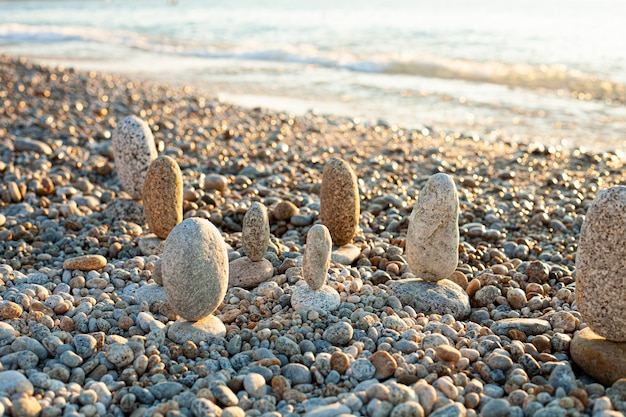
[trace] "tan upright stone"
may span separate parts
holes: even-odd
[[[177,162],[169,156],[161,156],[152,162],[148,170],[144,185],[143,201],[144,205],[144,214],[150,230],[160,238],[165,239],[173,228],[183,220],[183,191],[182,174]]]
[[[346,161],[338,158],[332,158],[325,164],[320,195],[320,218],[322,222],[328,229],[335,245],[341,246],[350,242],[356,234],[360,211],[360,204],[357,180],[355,173]]]

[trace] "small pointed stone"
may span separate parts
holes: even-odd
[[[316,290],[322,287],[325,283],[328,270],[330,266],[330,259],[332,248],[332,240],[328,229],[324,225],[318,224],[311,227],[307,235],[306,247],[303,259],[302,271],[304,280],[312,290]]]
[[[269,244],[270,230],[267,209],[262,203],[255,202],[249,208],[244,217],[242,227],[242,246],[245,254],[252,262],[261,261],[266,251]]]
[[[437,281],[450,277],[456,269],[458,262],[459,231],[458,226],[459,203],[455,184],[451,177],[446,174],[440,173],[432,176],[423,187],[410,217],[406,240],[406,257],[412,273],[418,277],[428,281]]]
[[[320,218],[323,224],[328,228],[334,244],[340,246],[347,244],[352,240],[356,233],[360,211],[360,202],[356,175],[348,163],[340,158],[332,158],[325,164],[320,195]]]

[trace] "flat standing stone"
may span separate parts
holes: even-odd
[[[123,189],[130,194],[133,198],[137,199],[142,198],[145,178],[149,167],[152,161],[157,158],[157,152],[152,133],[146,122],[135,116],[128,116],[118,123],[112,134],[112,141],[114,152],[116,170],[120,179]]]
[[[468,296],[462,288],[457,284],[446,279],[434,282],[425,281],[420,279],[413,278],[394,281],[390,284],[389,289],[390,293],[398,297],[404,304],[408,304],[416,310],[425,314],[452,314],[457,320],[467,318],[471,311],[470,301]]]
[[[611,341],[595,333],[591,328],[587,327],[575,335],[570,344],[570,353],[575,363],[589,375],[604,385],[609,386],[619,379],[626,378],[626,342],[617,342]]]
[[[580,238],[576,259],[576,302],[583,319],[596,333],[612,341],[626,341],[626,312],[623,307],[626,296],[626,234],[626,186],[616,186],[600,191],[588,210],[581,229]]]
[[[255,202],[249,208],[244,217],[242,227],[242,246],[245,254],[251,261],[261,261],[266,251],[269,244],[270,233],[270,229],[267,210],[263,204]]]
[[[182,174],[177,162],[169,156],[160,156],[152,162],[149,168],[145,179],[143,197],[145,218],[151,231],[161,239],[165,239],[169,233],[183,218],[183,189]]]
[[[332,158],[325,164],[320,195],[320,218],[322,222],[328,229],[335,245],[341,246],[350,242],[356,234],[360,210],[360,205],[357,178],[353,170],[347,162],[339,158]]]
[[[247,289],[251,289],[268,280],[274,275],[274,266],[266,259],[262,259],[257,262],[252,261],[245,255],[244,257],[238,258],[229,263],[229,287],[239,287]]]
[[[68,270],[75,270],[88,271],[97,270],[102,268],[107,265],[107,261],[105,257],[100,255],[85,255],[64,260],[63,267]]]
[[[459,231],[458,226],[459,203],[456,188],[453,180],[449,175],[441,173],[431,176],[424,186],[415,205],[410,217],[406,240],[406,258],[413,274],[428,281],[436,281],[450,277],[456,269],[458,262]]]
[[[184,220],[171,231],[166,240],[162,257],[162,277],[167,299],[174,312],[187,320],[193,321],[198,320],[212,313],[223,300],[228,286],[228,257],[224,241],[218,229],[206,219],[192,217]]]
[[[331,236],[328,229],[323,225],[319,224],[311,227],[307,235],[306,248],[303,258],[302,273],[305,281],[311,289],[316,290],[322,287],[325,283],[328,270],[330,266],[330,259],[332,247],[332,243]]]

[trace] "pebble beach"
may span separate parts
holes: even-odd
[[[193,87],[37,64],[16,57],[0,56],[0,407],[0,416],[214,416],[231,417],[316,416],[514,417],[621,416],[626,412],[626,381],[601,382],[584,373],[570,358],[570,341],[587,326],[575,305],[575,256],[584,216],[599,190],[626,182],[623,155],[506,141],[487,142],[462,133],[410,128],[310,112],[301,116],[225,103]],[[200,341],[173,339],[171,329],[178,319],[165,300],[140,298],[141,288],[156,285],[163,243],[147,227],[141,202],[122,189],[116,170],[111,137],[118,121],[133,114],[148,122],[159,154],[171,157],[179,164],[183,181],[183,218],[206,218],[222,233],[230,262],[242,257],[242,222],[255,201],[267,206],[271,241],[264,258],[272,264],[271,278],[252,289],[232,286],[213,314],[226,326],[226,336]],[[466,319],[423,312],[389,290],[395,281],[412,277],[404,254],[409,217],[425,181],[438,172],[454,178],[460,203],[458,265],[451,279],[468,294],[472,311]],[[360,205],[355,257],[332,259],[327,284],[340,294],[340,307],[334,311],[294,311],[290,299],[302,277],[302,261],[308,230],[319,222],[321,181],[325,163],[333,156],[348,161],[357,176]]]

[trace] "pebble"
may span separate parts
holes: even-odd
[[[146,122],[135,116],[127,116],[118,123],[112,134],[112,141],[115,160],[116,170],[123,188],[135,199],[142,199],[145,178],[149,167],[152,161],[157,158],[157,151],[152,133]]]
[[[243,382],[243,386],[247,393],[252,397],[260,397],[266,394],[267,388],[266,382],[265,378],[261,375],[257,373],[252,372],[245,375]]]
[[[11,394],[18,391],[19,387],[24,387],[24,384],[30,383],[26,377],[21,373],[15,370],[5,370],[0,372],[0,392],[4,392],[8,394]]]
[[[350,242],[356,234],[360,211],[360,200],[356,174],[347,162],[339,158],[331,158],[325,164],[322,179],[322,185],[320,193],[320,212],[319,216],[323,223],[329,230],[334,245],[341,246]]]
[[[104,256],[100,255],[86,255],[82,256],[78,256],[73,258],[66,259],[63,263],[63,268],[70,270],[90,271],[97,270],[104,268],[107,264],[107,260]]]
[[[242,247],[245,254],[248,258],[254,262],[261,261],[268,247],[270,235],[270,229],[267,211],[266,207],[262,203],[254,202],[247,211],[244,217],[242,227]]]
[[[368,358],[370,362],[374,365],[375,371],[374,378],[379,380],[383,380],[389,378],[393,376],[398,366],[397,362],[389,352],[381,350],[379,350],[374,353]]]
[[[6,300],[2,300],[0,303],[0,318],[5,319],[15,319],[20,318],[23,312],[23,308],[19,304]]]
[[[514,330],[519,331],[527,335],[537,335],[545,333],[551,330],[551,326],[548,321],[541,319],[515,318],[508,319],[504,319],[494,322],[490,329],[496,334],[501,335],[508,335],[510,331]]]
[[[611,385],[621,378],[626,378],[626,363],[624,359],[626,356],[626,342],[616,342],[608,340],[595,333],[592,329],[588,327],[582,330],[575,335],[570,344],[570,351],[573,361],[588,374],[601,383],[607,386]]]
[[[406,257],[412,273],[418,277],[428,281],[437,281],[450,277],[456,269],[458,260],[459,230],[458,226],[459,204],[456,188],[453,179],[446,174],[441,173],[431,176],[422,189],[410,217],[406,240]]]
[[[16,138],[13,142],[14,150],[20,152],[27,151],[25,152],[31,151],[39,153],[45,155],[51,155],[53,152],[52,148],[44,142],[27,137],[22,137],[20,138]]]
[[[307,285],[297,285],[291,297],[291,305],[295,311],[314,311],[331,312],[337,310],[341,303],[340,295],[335,289],[327,285],[323,285],[319,290],[313,290]]]
[[[206,219],[196,218],[188,218],[176,226],[170,233],[166,240],[162,257],[162,266],[163,286],[170,306],[174,312],[187,320],[193,321],[198,320],[212,313],[223,300],[228,286],[228,258],[223,238],[217,228]]]
[[[344,346],[353,338],[354,330],[350,323],[341,321],[328,327],[323,333],[323,339],[335,346]]]
[[[344,265],[352,265],[357,259],[361,253],[360,248],[354,245],[350,244],[346,244],[342,246],[331,252],[331,262]]]
[[[305,365],[297,363],[291,363],[286,365],[281,368],[281,374],[290,381],[293,386],[301,384],[307,384],[311,383],[312,379],[311,372]]]
[[[451,314],[455,319],[460,320],[467,318],[470,314],[471,310],[470,301],[468,295],[459,285],[447,280],[443,280],[431,282],[413,278],[393,281],[389,286],[390,294],[394,295],[400,299],[403,303],[410,306],[417,311],[427,314]]]
[[[228,287],[239,287],[247,289],[252,289],[269,280],[274,274],[274,268],[271,262],[266,259],[262,259],[259,261],[253,261],[246,256],[232,260],[229,264],[228,283]]]
[[[183,187],[182,174],[177,162],[169,156],[163,155],[155,159],[150,165],[146,175],[143,191],[144,215],[149,228],[155,235],[161,239],[166,239],[171,230],[183,220]]]
[[[104,350],[104,354],[107,360],[119,368],[123,368],[129,365],[133,362],[134,358],[134,353],[130,347],[127,344],[115,343],[106,346]]]
[[[223,323],[216,317],[212,315],[208,315],[197,321],[193,321],[177,320],[170,326],[167,332],[167,337],[176,343],[182,344],[187,341],[191,341],[197,344],[215,337],[223,337],[226,333],[226,329]]]
[[[283,200],[277,204],[274,208],[272,212],[275,219],[281,221],[285,221],[289,220],[298,213],[298,207],[290,201]]]
[[[350,366],[350,371],[353,377],[360,381],[364,381],[373,378],[376,372],[376,368],[369,360],[365,359],[356,359]]]
[[[308,232],[306,250],[303,257],[302,268],[303,279],[312,290],[320,290],[326,281],[328,270],[330,266],[330,257],[332,249],[332,241],[330,233],[326,226],[319,224],[311,227]]]
[[[206,175],[204,183],[204,190],[209,191],[215,190],[223,193],[227,190],[228,186],[228,180],[225,176],[217,174],[210,174]]]
[[[593,331],[608,340],[622,342],[626,341],[626,329],[624,325],[626,314],[621,305],[626,297],[626,290],[621,281],[622,272],[626,267],[626,238],[622,232],[626,227],[626,186],[617,186],[599,191],[587,212],[581,230],[576,259],[576,300],[578,309],[583,319]]]
[[[313,409],[303,414],[304,417],[336,417],[342,415],[342,414],[351,415],[351,409],[345,405],[338,402],[335,403],[321,406],[320,406]]]

